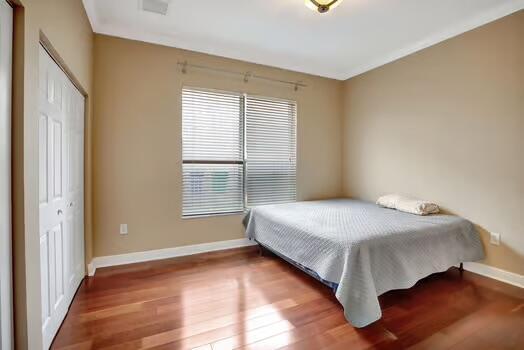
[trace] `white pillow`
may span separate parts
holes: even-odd
[[[400,200],[402,196],[397,194],[390,194],[379,197],[376,203],[377,204],[383,207],[394,209],[396,209],[396,205],[399,200]]]
[[[438,205],[432,202],[420,200],[413,198],[396,194],[390,194],[378,198],[377,203],[378,205],[389,208],[418,215],[425,215],[438,213],[439,209]]]

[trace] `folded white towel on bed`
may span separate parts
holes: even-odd
[[[391,194],[383,196],[377,199],[377,204],[381,206],[393,209],[418,215],[426,215],[438,213],[439,209],[438,205],[432,202],[417,199],[397,194]]]

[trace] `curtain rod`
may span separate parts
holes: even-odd
[[[250,79],[257,79],[277,83],[293,86],[296,92],[299,88],[305,88],[308,86],[300,81],[290,81],[277,79],[258,75],[254,73],[249,71],[245,72],[234,71],[225,69],[217,68],[207,66],[192,64],[190,64],[186,61],[176,63],[181,67],[182,74],[186,74],[188,68],[192,68],[197,69],[210,71],[243,77],[243,82],[248,83]]]

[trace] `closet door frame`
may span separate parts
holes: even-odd
[[[11,190],[11,101],[12,67],[13,21],[13,8],[4,0],[0,0],[0,194],[0,300],[0,349],[8,350],[13,348],[13,300],[12,263]]]

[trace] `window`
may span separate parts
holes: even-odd
[[[281,101],[258,97],[247,96],[245,109],[246,135],[246,191],[247,207],[273,203],[291,202],[296,200],[296,103],[287,101]]]
[[[247,208],[265,204],[296,201],[296,102],[232,93],[188,88],[184,88],[182,93],[183,143],[183,217],[240,212]]]
[[[243,136],[244,132],[242,106],[243,95],[218,92],[188,89],[184,89],[182,97],[183,137],[183,216],[188,216],[237,212],[243,210],[243,181],[244,173]]]

